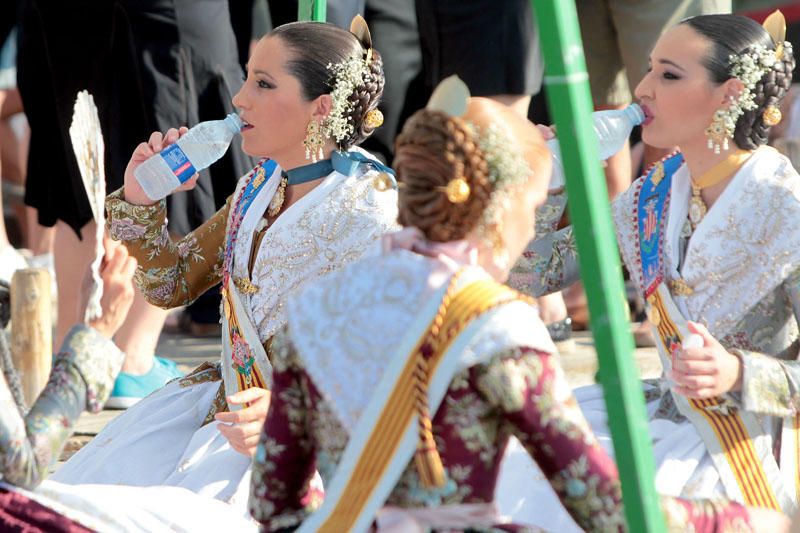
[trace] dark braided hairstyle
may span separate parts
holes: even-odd
[[[335,80],[328,66],[339,64],[350,58],[366,59],[367,50],[355,35],[334,25],[326,23],[304,21],[280,25],[265,37],[279,37],[294,55],[287,63],[287,70],[298,79],[306,99],[310,101],[324,94],[329,94],[334,90]],[[353,127],[353,133],[336,144],[340,150],[345,150],[362,142],[374,131],[364,123],[367,113],[373,109],[377,108],[384,89],[385,80],[381,55],[373,47],[368,78],[355,87],[348,100],[355,105],[346,118]]]
[[[27,409],[20,380],[12,361],[5,330],[10,318],[10,291],[9,286],[6,282],[0,281],[0,369],[10,390],[19,411],[22,416],[26,415]]]
[[[400,185],[398,192],[399,215],[397,220],[405,227],[413,226],[421,230],[429,241],[446,242],[465,238],[479,223],[490,201],[493,186],[489,179],[489,170],[485,155],[474,140],[473,134],[464,120],[441,112],[422,109],[409,118],[396,140],[394,165]],[[456,204],[449,201],[444,189],[450,181],[459,178],[464,179],[470,188],[470,195],[465,202]]]
[[[775,44],[766,30],[754,20],[740,16],[724,14],[698,16],[686,19],[680,24],[686,24],[712,43],[711,53],[702,61],[712,80],[720,84],[732,78],[730,56],[753,52],[754,46],[761,46],[768,50],[775,50]],[[734,141],[739,148],[751,150],[766,143],[771,126],[764,123],[763,116],[765,110],[770,106],[779,107],[790,86],[795,62],[791,45],[785,42],[782,59],[774,63],[752,90],[756,105],[755,109],[745,111],[738,119],[734,134]]]

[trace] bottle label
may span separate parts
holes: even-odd
[[[160,152],[160,154],[170,168],[173,173],[181,183],[184,183],[192,177],[197,171],[181,148],[177,144],[173,144]]]

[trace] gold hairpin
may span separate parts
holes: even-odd
[[[371,110],[366,114],[364,122],[366,126],[372,129],[378,128],[383,124],[384,120],[384,116],[380,110],[376,108]]]
[[[452,179],[443,187],[436,187],[436,189],[444,192],[450,202],[455,204],[462,203],[468,200],[471,190],[469,184],[461,177]]]
[[[762,119],[764,123],[768,126],[774,126],[778,124],[782,119],[782,114],[779,108],[773,105],[769,105],[764,111],[762,115]]]

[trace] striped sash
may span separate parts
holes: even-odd
[[[780,470],[771,449],[772,439],[754,415],[740,410],[719,398],[696,400],[673,394],[678,410],[690,420],[701,436],[713,460],[728,495],[749,505],[787,511],[794,508],[794,496],[785,492]],[[675,154],[654,165],[643,182],[636,201],[641,287],[648,305],[648,316],[656,331],[658,351],[665,371],[670,370],[675,356],[680,349],[687,329],[686,322],[676,305],[664,282],[663,246],[672,177],[683,162],[681,154]]]
[[[439,312],[416,343],[409,356],[397,359],[385,373],[373,396],[372,400],[351,434],[334,478],[329,486],[323,506],[303,523],[300,532],[320,531],[324,532],[365,531],[370,527],[377,512],[389,495],[417,449],[418,442],[417,411],[418,362],[420,354],[426,354],[430,412],[434,414],[448,387],[470,335],[460,335],[474,320],[493,308],[524,297],[510,288],[490,280],[483,279],[469,283],[454,294],[443,315]],[[438,331],[438,335],[431,336],[431,330]]]
[[[777,510],[794,508],[793,496],[785,493],[780,471],[771,449],[771,440],[754,415],[724,404],[720,398],[701,399],[689,399],[681,395],[672,394],[681,413],[691,421],[702,437],[720,475],[723,485],[730,496],[748,505],[769,508]],[[656,330],[659,341],[657,346],[665,371],[670,368],[687,330],[684,320],[678,326],[672,318],[680,316],[663,284],[648,297],[651,320]]]

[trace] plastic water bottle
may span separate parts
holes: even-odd
[[[619,151],[629,137],[634,126],[641,124],[645,117],[643,112],[638,104],[633,104],[621,110],[611,110],[594,112],[592,116],[595,133],[598,137],[600,157],[601,161],[607,159]],[[563,187],[565,182],[560,150],[558,140],[554,138],[546,142],[553,155],[553,169],[549,187],[551,190]]]
[[[208,167],[223,156],[235,135],[240,133],[243,123],[236,113],[232,113],[222,120],[206,121],[198,124],[192,128],[176,142],[150,158],[134,170],[134,175],[147,196],[154,201],[164,198],[198,172]]]

